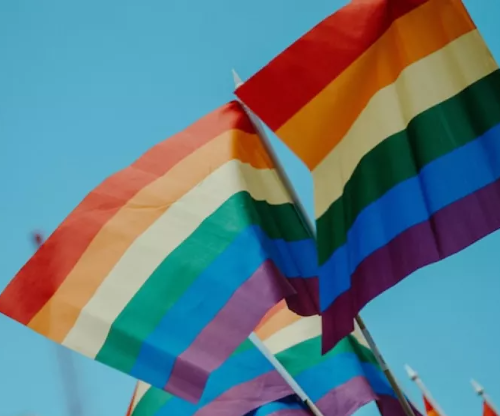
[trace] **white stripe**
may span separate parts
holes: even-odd
[[[321,335],[321,317],[317,315],[303,318],[293,323],[278,331],[263,341],[264,345],[270,350],[272,354],[276,354],[300,343],[315,337]]]
[[[455,95],[473,83],[495,71],[498,67],[478,32],[475,30],[462,36],[436,52],[409,66],[402,72],[394,83],[378,91],[372,98],[340,142],[313,171],[315,191],[315,217],[319,218],[335,200],[342,195],[344,186],[351,176],[362,157],[390,136],[405,129],[412,118],[426,110]]]
[[[271,204],[280,204],[290,202],[290,198],[273,169],[258,169],[237,160],[232,160],[218,168],[203,181],[177,201],[135,241],[111,271],[93,296],[81,312],[74,326],[65,338],[63,345],[76,350],[92,358],[96,356],[103,345],[113,322],[158,266],[173,250],[194,232],[199,225],[236,192],[246,190],[257,200],[264,200]],[[232,220],[228,217],[228,227]]]

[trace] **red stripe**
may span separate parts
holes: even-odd
[[[26,325],[55,293],[102,227],[132,198],[142,189],[163,175],[179,162],[198,148],[224,132],[235,128],[251,133],[255,131],[238,102],[234,101],[221,107],[203,118],[180,133],[156,145],[130,166],[107,179],[89,194],[64,221],[19,272],[0,296],[0,310],[5,314]],[[41,276],[38,270],[51,270],[50,274]]]
[[[336,78],[375,42],[379,39],[395,20],[428,1],[429,0],[355,0],[324,20],[271,61],[270,63],[237,89],[236,95],[256,113],[274,132],[278,129],[322,90]]]

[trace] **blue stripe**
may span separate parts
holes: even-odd
[[[413,226],[428,220],[430,216],[445,207],[471,194],[500,178],[500,126],[499,124],[474,141],[457,149],[426,165],[419,174],[397,185],[379,199],[368,206],[361,212],[347,234],[347,243],[337,249],[320,270],[320,301],[322,311],[326,310],[336,298],[351,287],[350,277],[360,263],[376,250],[384,246],[401,233]]]
[[[298,374],[294,377],[297,382],[304,390],[309,397],[315,402],[322,398],[326,394],[332,390],[339,387],[354,378],[360,376],[367,377],[371,382],[372,378],[374,383],[372,387],[377,393],[377,390],[384,391],[383,379],[376,377],[377,373],[385,377],[376,366],[370,363],[361,362],[358,357],[354,352],[337,354],[313,367],[307,369]]]
[[[247,414],[246,416],[268,416],[275,412],[282,410],[299,410],[301,409],[306,410],[306,406],[298,401],[299,399],[295,396],[291,396],[291,397],[275,402],[270,403],[260,407],[257,409]]]
[[[213,373],[209,379],[203,395],[199,403],[195,404],[186,401],[177,397],[170,399],[154,416],[191,416],[198,410],[209,403],[222,394],[233,387],[251,380],[273,370],[272,366],[266,358],[255,348],[230,357],[222,366]]]
[[[310,240],[287,242],[281,239],[271,240],[259,226],[251,226],[242,231],[225,251],[202,273],[164,316],[153,332],[145,339],[136,362],[131,372],[132,376],[146,380],[151,384],[159,386],[167,383],[177,356],[187,349],[206,325],[210,323],[239,287],[248,280],[264,261],[271,258],[286,277],[314,276],[317,271],[317,259],[314,243]]]

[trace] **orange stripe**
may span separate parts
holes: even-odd
[[[460,0],[432,0],[395,21],[385,34],[358,59],[297,113],[277,131],[277,135],[302,159],[312,171],[321,161],[342,139],[371,98],[376,92],[394,82],[404,68],[438,50],[462,35],[476,29]]]
[[[257,331],[267,322],[282,309],[287,307],[286,300],[282,300],[267,312],[261,320],[255,330],[256,331]]]
[[[190,154],[219,135],[231,129],[236,129],[255,134],[253,126],[238,102],[231,101],[203,117],[182,131],[152,147],[131,165],[108,178],[88,194],[84,199],[57,228],[54,232],[35,254],[23,267],[0,295],[0,311],[25,326],[53,295],[77,263],[83,253],[101,229],[134,195],[160,177]],[[89,221],[89,211],[94,213]]]
[[[276,312],[273,316],[255,330],[256,335],[262,340],[264,341],[276,333],[280,330],[286,327],[303,318],[300,316],[292,312],[287,308],[285,302],[285,307]]]
[[[257,168],[273,168],[272,163],[264,149],[258,136],[237,130],[231,130],[222,134],[184,159],[163,176],[144,188],[121,209],[99,232],[55,294],[40,310],[29,323],[30,328],[58,342],[62,342],[76,321],[81,310],[91,298],[109,273],[137,237],[155,222],[174,203],[209,175],[214,170],[231,160],[238,159]]]

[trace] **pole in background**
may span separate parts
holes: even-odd
[[[289,192],[296,207],[300,217],[312,237],[316,238],[316,229],[314,223],[308,215],[306,210],[293,185],[273,148],[260,120],[242,101],[242,105],[264,144],[276,168],[277,173]],[[399,386],[394,376],[388,367],[365,324],[361,317],[357,314],[356,321],[367,342],[388,380],[398,399],[406,415],[407,416],[416,416],[406,397]],[[236,89],[244,83],[234,69],[232,71],[235,87]]]
[[[429,391],[421,380],[417,373],[408,365],[404,366],[409,377],[417,386],[425,398],[432,406],[439,416],[445,416],[444,412],[432,396]]]
[[[83,416],[83,408],[79,396],[76,369],[75,371],[74,363],[69,351],[64,349],[64,347],[57,345],[56,348],[57,359],[59,364],[62,380],[66,394],[65,393],[66,405],[66,411],[68,416]],[[34,232],[32,236],[37,251],[43,243],[43,235],[39,232]]]
[[[479,396],[483,399],[485,404],[490,408],[493,413],[491,416],[498,415],[496,416],[500,415],[496,408],[489,397],[485,392],[484,388],[478,383],[474,380],[471,380],[471,383],[474,389],[478,396]],[[488,415],[485,411],[484,416]]]

